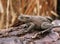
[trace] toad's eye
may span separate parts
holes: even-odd
[[[28,18],[24,17],[19,17],[23,20],[26,20]]]

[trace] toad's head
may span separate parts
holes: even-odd
[[[30,16],[26,15],[20,15],[18,18],[19,21],[24,22],[29,22],[30,20]]]

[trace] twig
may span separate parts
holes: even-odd
[[[39,0],[36,0],[37,8],[37,14],[39,17]]]
[[[51,10],[51,14],[52,14],[57,17],[58,17],[58,14]]]
[[[25,12],[25,14],[30,14],[33,9],[34,8],[36,3],[35,4],[35,0],[32,0],[32,1],[27,8]]]
[[[7,0],[7,9],[6,14],[7,12],[7,16],[6,21],[7,19],[6,24],[6,29],[8,29],[9,25],[9,0]]]
[[[2,15],[1,14],[0,24],[0,28],[2,28],[4,23],[4,10],[2,5],[2,1],[0,0],[0,12]]]

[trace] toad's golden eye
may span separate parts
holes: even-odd
[[[22,18],[25,20],[26,20],[26,17]]]
[[[24,17],[19,17],[22,19],[27,19]]]

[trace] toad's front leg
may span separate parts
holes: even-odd
[[[23,32],[28,32],[32,30],[34,30],[35,26],[35,24],[31,22],[26,24],[30,26]]]

